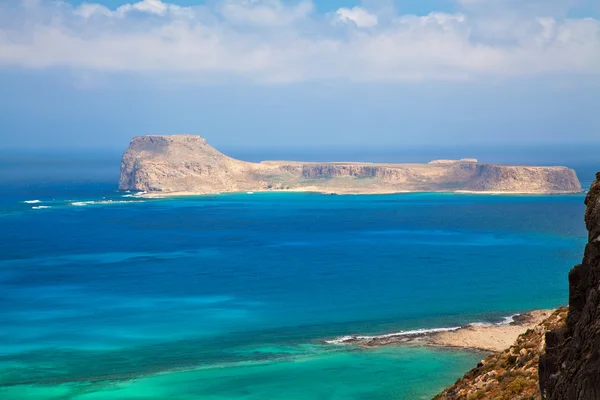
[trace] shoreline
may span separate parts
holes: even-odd
[[[489,353],[499,353],[510,347],[519,335],[535,327],[556,310],[544,309],[513,315],[498,323],[473,323],[463,326],[446,327],[427,329],[421,329],[376,335],[349,335],[323,341],[327,345],[345,345],[356,346],[367,349],[385,346],[412,345],[443,348],[449,348],[479,351]]]
[[[466,194],[489,195],[502,195],[513,196],[517,195],[530,196],[570,195],[584,194],[586,191],[564,191],[542,192],[508,191],[469,191],[465,190],[445,191],[398,190],[366,190],[358,191],[354,190],[350,191],[344,190],[328,190],[312,187],[304,187],[306,188],[284,189],[279,190],[275,189],[244,191],[208,192],[181,191],[175,192],[137,192],[130,197],[149,198],[187,197],[229,194],[243,194],[266,193],[313,193],[327,195],[380,195],[403,194],[431,194],[435,193],[440,194]]]

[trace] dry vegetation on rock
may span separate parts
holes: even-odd
[[[483,360],[478,366],[467,373],[452,386],[446,389],[433,400],[474,400],[478,399],[501,400],[537,400],[541,398],[538,382],[538,366],[540,355],[544,349],[546,332],[556,329],[564,325],[567,312],[567,308],[560,308],[533,329],[528,330],[519,336],[513,345],[504,351],[490,356]]]

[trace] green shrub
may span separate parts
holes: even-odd
[[[517,377],[508,384],[508,388],[509,392],[513,394],[513,395],[520,394],[523,390],[528,388],[530,385],[530,380],[527,379],[523,377]]]

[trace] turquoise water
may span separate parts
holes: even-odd
[[[567,271],[581,258],[585,234],[582,221],[584,196],[500,196],[437,194],[347,196],[283,193],[236,194],[185,198],[142,200],[115,191],[112,182],[54,182],[32,185],[3,185],[0,215],[0,398],[15,399],[337,399],[427,399],[455,380],[482,358],[483,354],[409,347],[366,350],[322,343],[324,339],[352,333],[376,334],[411,329],[456,326],[477,321],[496,321],[517,312],[567,303]]]

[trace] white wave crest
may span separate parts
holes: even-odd
[[[391,338],[396,337],[404,337],[428,335],[436,333],[456,331],[466,327],[481,327],[504,326],[509,325],[515,321],[514,318],[521,314],[514,314],[509,316],[503,317],[501,321],[497,322],[476,322],[470,323],[464,326],[443,327],[435,328],[426,328],[402,331],[392,333],[377,335],[351,335],[341,336],[330,340],[326,340],[325,343],[330,344],[341,344],[367,342],[374,340]]]
[[[36,199],[34,200],[25,200],[24,203],[31,204],[41,203],[41,200]]]
[[[119,204],[136,203],[140,203],[145,201],[143,200],[101,200],[103,201],[98,201],[94,203],[97,204]]]
[[[120,197],[131,198],[143,198],[145,194],[147,194],[148,193],[144,191],[136,192],[127,191]],[[151,196],[154,198],[157,198],[153,196]]]
[[[379,335],[351,335],[343,336],[330,340],[325,341],[326,343],[331,344],[342,344],[350,342],[357,342],[374,340],[379,339],[383,339],[395,337],[408,336],[417,336],[429,334],[442,332],[455,331],[460,329],[463,327],[457,326],[455,327],[424,328],[420,329],[403,331]]]
[[[515,321],[514,318],[520,315],[521,314],[514,314],[509,316],[503,317],[501,321],[497,322],[474,322],[469,324],[468,326],[475,327],[482,327],[501,326],[505,326],[509,325]]]
[[[51,208],[51,206],[33,206],[32,209],[46,209]]]
[[[92,201],[77,201],[75,202],[74,202],[69,203],[73,206],[86,206],[90,204],[94,204],[96,202]]]
[[[142,200],[99,200],[95,201],[77,201],[69,203],[73,206],[79,206],[96,205],[115,204],[119,204],[134,203],[145,202]]]

